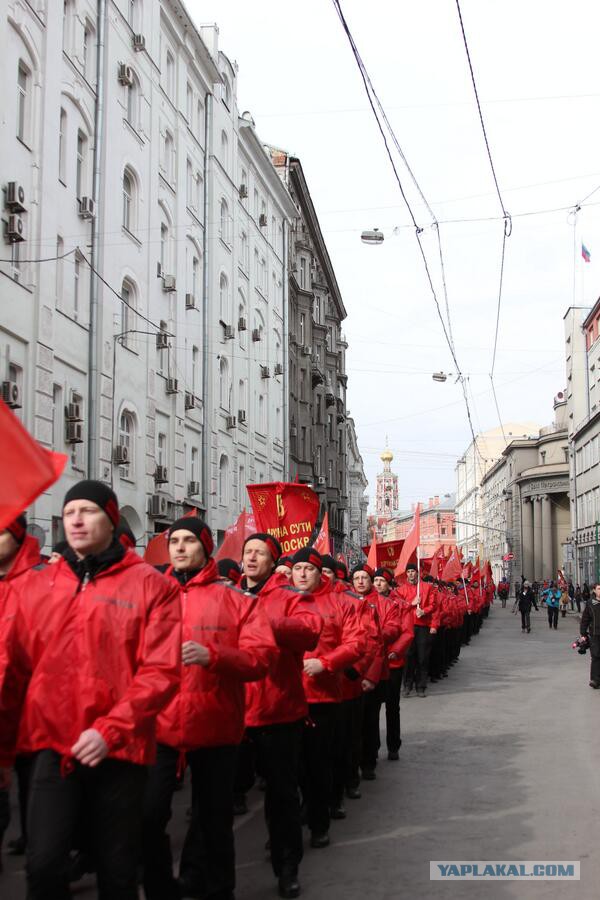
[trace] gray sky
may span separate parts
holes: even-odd
[[[355,421],[372,494],[386,436],[396,456],[393,466],[399,475],[401,506],[455,489],[454,461],[471,441],[459,384],[432,382],[432,371],[454,372],[419,255],[413,229],[405,227],[409,221],[343,30],[330,0],[187,0],[197,23],[218,22],[222,50],[239,64],[238,106],[252,111],[260,137],[300,156],[349,315],[344,326],[350,344],[348,404]],[[582,0],[462,0],[461,7],[497,175],[506,207],[513,217],[513,233],[508,241],[496,373],[497,394],[503,420],[551,422],[553,397],[564,385],[563,314],[574,299],[578,305],[591,303],[598,295],[600,189],[577,216],[575,290],[572,217],[564,210],[537,216],[520,214],[575,205],[600,184],[600,93],[597,40],[600,29],[600,5]],[[454,0],[382,0],[377,4],[356,0],[342,0],[342,7],[373,82],[411,166],[438,219],[487,218],[501,214],[477,116]],[[499,425],[489,383],[498,290],[502,221],[441,224],[452,325],[459,363],[467,377],[475,431]],[[440,271],[434,234],[426,227],[423,240],[437,287]],[[361,245],[360,230],[377,226],[387,235],[383,246]],[[429,219],[409,188],[418,222],[427,227]],[[589,265],[579,257],[582,240],[593,254]],[[403,184],[410,181],[401,166]]]

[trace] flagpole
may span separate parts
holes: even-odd
[[[465,578],[461,575],[461,579],[462,581],[465,594],[466,604],[468,608],[469,606],[469,600],[466,588]]]
[[[421,581],[420,564],[420,545],[417,545],[417,571],[418,575],[417,588],[417,608],[420,608],[420,585]]]

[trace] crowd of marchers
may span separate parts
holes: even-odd
[[[307,546],[285,559],[277,539],[264,532],[246,537],[241,560],[214,561],[212,532],[200,518],[186,517],[171,524],[168,533],[169,566],[154,568],[140,558],[128,529],[120,527],[117,496],[102,482],[82,481],[66,492],[63,508],[64,542],[45,562],[21,515],[0,536],[0,842],[8,825],[10,781],[16,779],[22,832],[9,849],[26,855],[26,896],[31,900],[63,900],[70,896],[70,882],[84,870],[95,873],[101,900],[135,900],[141,882],[147,900],[196,897],[206,900],[233,900],[235,888],[234,815],[246,812],[246,794],[258,780],[263,788],[267,848],[280,897],[298,897],[306,825],[312,849],[328,848],[331,819],[343,820],[361,796],[361,782],[373,781],[381,752],[380,713],[385,706],[387,761],[400,759],[400,695],[425,698],[428,684],[445,677],[484,620],[494,596],[494,583],[444,583],[423,575],[411,563],[397,585],[388,570],[359,565],[349,574],[344,564]],[[173,796],[188,768],[191,778],[191,800],[181,858],[175,873],[169,833]]]

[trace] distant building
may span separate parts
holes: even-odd
[[[376,513],[377,517],[383,518],[395,516],[399,511],[398,477],[391,469],[391,464],[394,458],[391,450],[386,447],[380,457],[383,463],[383,471],[378,474],[376,480]]]
[[[430,558],[439,547],[443,547],[445,552],[449,553],[456,543],[455,500],[455,494],[448,494],[440,498],[439,494],[429,498],[428,504],[421,504],[420,517],[420,558]],[[392,540],[402,540],[406,538],[412,526],[416,504],[413,504],[412,510],[396,515],[383,527],[381,540],[385,541]]]
[[[367,522],[368,497],[366,491],[368,484],[364,471],[363,461],[358,446],[354,421],[349,415],[346,420],[347,436],[348,493],[348,520],[346,545],[347,553],[353,552],[358,560],[362,557],[362,547],[368,539]]]

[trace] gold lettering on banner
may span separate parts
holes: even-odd
[[[277,511],[279,519],[283,519],[285,515],[285,511],[281,494],[276,494]]]

